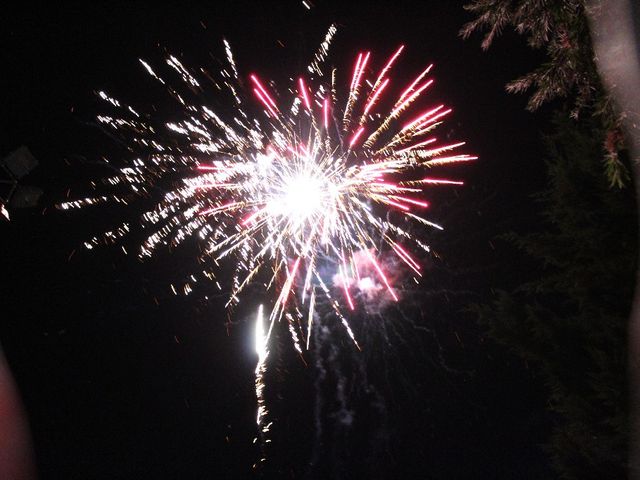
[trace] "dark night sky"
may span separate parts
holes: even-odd
[[[206,64],[210,50],[219,55],[222,35],[231,42],[242,74],[257,72],[282,84],[307,62],[332,20],[340,25],[334,46],[334,63],[347,68],[358,49],[369,48],[383,59],[401,43],[407,44],[407,57],[399,71],[408,77],[425,63],[434,62],[437,86],[430,95],[456,108],[446,127],[455,138],[463,138],[480,159],[475,165],[456,168],[466,186],[440,191],[431,213],[447,230],[425,235],[441,256],[429,262],[429,276],[417,292],[408,293],[402,314],[393,311],[387,320],[358,318],[355,328],[365,343],[361,354],[336,330],[329,337],[341,349],[340,358],[330,361],[322,348],[316,355],[351,387],[349,405],[355,422],[347,429],[328,416],[321,435],[314,424],[314,407],[319,400],[330,406],[337,394],[330,383],[316,391],[318,369],[294,356],[284,335],[276,335],[268,395],[274,413],[273,442],[263,474],[270,478],[334,478],[534,479],[551,475],[541,446],[550,427],[542,387],[529,368],[483,337],[472,316],[462,311],[469,302],[486,300],[492,288],[511,284],[526,268],[508,247],[490,242],[495,235],[534,222],[535,207],[528,196],[543,184],[540,137],[544,115],[524,112],[525,97],[506,96],[503,84],[530,69],[536,60],[518,37],[509,34],[489,52],[482,53],[477,37],[463,43],[456,34],[468,17],[458,2],[318,2],[310,12],[299,2],[212,2],[202,7],[172,7],[108,3],[43,10],[28,4],[6,9],[1,21],[2,97],[0,155],[25,143],[40,161],[40,167],[24,180],[46,191],[38,209],[16,211],[12,223],[0,223],[3,275],[0,338],[29,415],[40,479],[249,478],[259,454],[255,444],[254,356],[249,318],[256,305],[239,308],[228,331],[222,299],[204,300],[205,286],[188,298],[172,296],[167,285],[188,272],[192,256],[189,247],[143,263],[113,247],[86,252],[81,242],[117,223],[126,212],[112,207],[68,213],[57,212],[52,206],[102,172],[91,163],[115,148],[111,140],[90,125],[98,109],[92,91],[102,89],[135,104],[161,103],[166,99],[151,88],[136,59],[141,56],[159,64],[164,46],[189,65]],[[309,467],[315,453],[319,465]]]

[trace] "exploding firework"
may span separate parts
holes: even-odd
[[[406,84],[392,77],[393,66],[401,59],[403,45],[376,68],[371,52],[358,53],[351,75],[340,80],[337,69],[327,67],[328,50],[336,29],[332,25],[305,73],[294,80],[288,100],[256,74],[240,76],[229,43],[225,40],[226,65],[214,76],[207,70],[191,71],[172,55],[165,60],[181,81],[182,87],[174,87],[145,61],[139,60],[148,73],[169,91],[181,108],[183,117],[166,123],[144,114],[103,92],[97,93],[117,113],[97,116],[100,123],[125,138],[132,152],[145,152],[102,183],[112,189],[105,194],[59,204],[65,210],[110,201],[129,204],[135,196],[150,196],[153,189],[170,181],[172,186],[152,209],[141,215],[141,225],[147,234],[138,254],[148,258],[162,245],[177,245],[187,238],[196,237],[202,244],[203,257],[213,266],[232,258],[234,272],[230,279],[229,308],[239,302],[244,288],[256,281],[275,293],[266,340],[275,321],[286,318],[297,349],[309,341],[316,302],[322,297],[340,319],[349,335],[356,342],[345,312],[356,308],[374,288],[393,302],[399,298],[382,256],[386,251],[396,256],[409,276],[421,277],[421,267],[414,250],[430,251],[409,224],[442,229],[423,215],[428,204],[422,197],[425,188],[463,182],[430,176],[433,167],[474,160],[474,156],[456,152],[465,142],[442,144],[432,133],[453,111],[443,105],[424,105],[423,98],[432,84],[430,64]],[[203,78],[228,99],[233,108],[230,116],[202,103]],[[89,249],[106,240],[112,241],[128,233],[131,226],[127,223],[85,243]],[[214,269],[201,272],[218,283]],[[186,283],[183,291],[191,291],[191,283]]]

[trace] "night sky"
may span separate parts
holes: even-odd
[[[529,267],[512,248],[493,240],[497,235],[538,221],[531,194],[544,185],[541,136],[548,113],[525,112],[526,97],[506,95],[503,84],[531,69],[539,59],[511,32],[489,52],[481,52],[478,37],[463,42],[457,32],[469,18],[459,2],[318,2],[309,12],[300,2],[211,2],[201,7],[138,6],[112,3],[43,10],[26,4],[5,10],[0,21],[2,70],[0,156],[26,144],[41,164],[23,182],[45,190],[38,208],[13,211],[12,222],[0,222],[2,315],[0,339],[29,418],[39,478],[48,479],[341,478],[528,479],[549,477],[551,467],[542,447],[553,421],[545,408],[545,388],[530,367],[489,340],[466,308],[470,303],[488,301],[492,289],[512,285]],[[439,255],[428,260],[424,282],[415,290],[405,292],[402,305],[382,315],[356,315],[352,323],[364,349],[360,353],[337,326],[329,324],[324,341],[302,359],[294,353],[285,329],[275,330],[269,367],[267,398],[274,424],[263,467],[252,467],[260,458],[255,422],[253,315],[257,303],[267,298],[258,291],[229,318],[214,285],[201,285],[188,297],[174,296],[168,285],[180,283],[194,265],[194,244],[142,262],[115,246],[86,251],[82,242],[140,212],[113,205],[64,213],[54,208],[55,203],[86,191],[87,182],[105,174],[96,161],[122,151],[94,125],[100,106],[93,92],[102,89],[136,106],[167,103],[137,62],[140,57],[160,65],[166,48],[189,66],[212,65],[212,55],[222,58],[221,39],[229,39],[242,76],[255,72],[282,85],[305,66],[332,21],[339,25],[332,56],[334,65],[347,70],[358,50],[370,48],[380,62],[404,42],[407,53],[396,74],[409,80],[421,66],[434,62],[436,85],[427,98],[453,106],[455,114],[444,124],[445,134],[467,141],[467,150],[481,157],[475,164],[455,167],[455,173],[466,185],[434,192],[431,217],[445,226],[444,232],[426,231],[424,237]],[[136,243],[124,240],[130,252]]]

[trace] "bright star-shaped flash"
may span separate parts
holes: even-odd
[[[323,186],[319,179],[309,175],[299,175],[289,181],[285,188],[285,194],[283,200],[285,209],[290,217],[298,221],[304,221],[311,218],[314,214],[318,212],[322,205],[322,199],[324,195]]]

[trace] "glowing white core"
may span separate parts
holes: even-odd
[[[283,202],[283,206],[286,214],[298,221],[305,221],[319,211],[322,205],[323,191],[323,187],[320,180],[311,176],[300,175],[291,179],[285,187]]]

